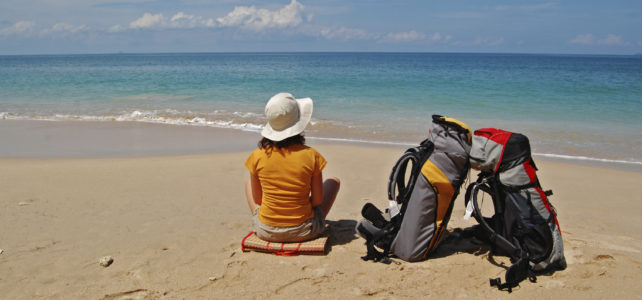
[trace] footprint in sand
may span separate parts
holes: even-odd
[[[18,202],[18,206],[25,206],[30,205],[38,200],[39,199],[33,198],[29,198],[31,199],[27,199],[23,201]]]
[[[225,261],[225,265],[223,275],[219,277],[221,278],[232,279],[232,280],[241,279],[243,274],[246,272],[247,261],[243,260],[230,260],[226,262]]]
[[[600,255],[596,255],[594,258],[595,261],[608,260],[615,260],[613,256],[606,254],[598,254]]]
[[[105,295],[102,299],[105,300],[122,300],[126,299],[130,300],[147,299],[157,299],[165,295],[157,291],[152,291],[145,289],[137,289],[133,290]]]
[[[222,222],[218,224],[221,225],[219,226],[226,228],[224,229],[232,230],[237,229],[241,229],[247,226],[247,223],[243,222]]]

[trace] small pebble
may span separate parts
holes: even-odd
[[[209,280],[211,281],[215,281],[219,278],[217,277],[209,277]]]
[[[110,256],[104,256],[106,257],[102,257],[99,261],[99,264],[103,267],[107,267],[111,265],[113,263],[114,259]]]
[[[5,251],[3,249],[0,249],[0,254],[1,254]]]

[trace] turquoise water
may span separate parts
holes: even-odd
[[[535,152],[542,155],[590,160],[605,160],[642,164],[642,56],[539,55],[406,53],[213,53],[209,54],[127,54],[48,56],[0,56],[0,119],[70,120],[115,122],[128,121],[164,123],[180,126],[214,126],[258,131],[265,121],[261,113],[267,99],[277,92],[288,91],[299,97],[311,97],[315,102],[313,121],[305,133],[309,137],[406,144],[414,144],[425,137],[433,113],[459,118],[474,128],[495,127],[521,132],[529,136]]]

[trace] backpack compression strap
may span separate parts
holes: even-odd
[[[376,262],[380,261],[384,261],[388,256],[390,248],[390,245],[388,244],[384,247],[382,252],[378,251],[375,246],[377,243],[395,234],[394,226],[390,223],[385,226],[385,227],[371,235],[367,237],[367,243],[366,241],[367,251],[367,256],[360,257],[365,261],[372,260]]]
[[[512,288],[518,286],[520,282],[527,278],[532,282],[536,282],[536,277],[533,273],[530,268],[529,261],[524,253],[524,257],[521,258],[508,268],[505,275],[505,282],[501,284],[501,279],[499,278],[489,279],[491,287],[496,286],[500,290],[506,289],[510,293],[512,292]]]

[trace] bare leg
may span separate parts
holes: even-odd
[[[257,206],[259,206],[260,205],[256,203],[253,196],[252,191],[251,179],[249,179],[246,181],[245,190],[246,197],[251,213],[255,213],[254,212]]]
[[[323,201],[320,206],[324,213],[324,218],[327,216],[337,196],[340,186],[340,180],[335,177],[329,177],[324,181],[323,186]]]

